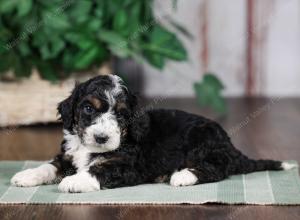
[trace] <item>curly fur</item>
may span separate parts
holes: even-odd
[[[266,170],[280,170],[288,166],[282,166],[281,161],[265,160],[251,160],[235,148],[227,134],[219,124],[204,117],[177,110],[158,109],[145,111],[141,114],[137,114],[137,98],[125,87],[117,76],[99,76],[76,86],[71,95],[57,106],[65,131],[65,137],[62,143],[61,153],[50,163],[58,169],[57,174],[63,177],[73,175],[80,172],[80,176],[89,176],[91,181],[86,187],[81,186],[76,188],[77,184],[69,182],[77,178],[68,178],[68,184],[59,187],[66,192],[83,192],[89,190],[96,189],[94,179],[99,181],[99,189],[129,186],[145,183],[168,182],[175,186],[197,184],[219,181],[224,179],[231,175]],[[101,125],[105,119],[103,115],[108,114],[112,115],[106,129],[91,129],[92,126]],[[92,136],[105,135],[104,143],[97,143]],[[84,141],[89,134],[89,145]],[[108,126],[115,124],[114,130]],[[92,110],[86,107],[86,105],[92,106]],[[111,138],[115,142],[110,142]]]

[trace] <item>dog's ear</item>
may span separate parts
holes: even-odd
[[[66,99],[59,103],[57,108],[58,112],[60,115],[60,119],[62,120],[63,124],[63,128],[69,131],[71,131],[73,130],[74,118],[74,113],[79,94],[80,88],[80,84],[79,86],[77,82],[70,96]]]
[[[144,137],[146,136],[149,131],[150,127],[150,120],[149,116],[147,112],[141,112],[140,115],[138,114],[135,115],[133,120],[131,120],[131,123],[129,127],[129,133],[134,140],[139,141]]]
[[[141,107],[138,106],[138,96],[128,91],[128,97],[132,113],[129,126],[129,133],[134,140],[139,141],[145,136],[146,136],[149,130],[150,122],[149,116],[145,108]]]
[[[128,100],[129,106],[132,112],[135,112],[137,108],[138,104],[138,96],[126,88],[125,93],[127,94],[127,98]]]

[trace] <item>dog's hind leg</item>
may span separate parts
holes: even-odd
[[[228,177],[228,176],[224,170],[208,163],[204,163],[194,168],[186,168],[179,171],[175,172],[171,175],[170,182],[171,186],[186,186],[204,183],[215,182],[220,181]]]
[[[196,184],[198,182],[198,178],[190,169],[186,168],[179,171],[174,172],[171,176],[170,181],[170,185],[175,186],[187,186]]]

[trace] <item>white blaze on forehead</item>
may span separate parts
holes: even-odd
[[[129,91],[128,90],[124,84],[123,85],[123,81],[119,76],[115,75],[110,75],[110,78],[112,81],[113,86],[112,89],[104,91],[106,97],[108,101],[110,106],[110,111],[113,108],[116,103],[116,98],[123,93],[124,89],[125,91]]]
[[[110,91],[106,91],[108,90],[104,91],[104,93],[106,97],[109,104],[109,110],[111,110],[116,103],[115,97],[114,96],[112,92]]]
[[[113,88],[110,90],[105,90],[104,93],[109,103],[110,107],[109,109],[111,110],[116,103],[115,97],[121,93],[122,91],[122,84],[121,86],[122,81],[121,78],[115,75],[110,75],[111,81],[112,79]]]
[[[122,92],[122,80],[119,76],[115,75],[111,75],[111,79],[114,85],[114,89],[112,91],[113,95],[116,95]]]

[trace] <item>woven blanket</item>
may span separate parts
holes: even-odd
[[[41,186],[24,188],[16,187],[10,185],[10,178],[17,172],[24,169],[35,167],[43,163],[35,161],[0,161],[0,204],[6,204],[10,203],[15,204],[61,204],[65,203],[72,204],[184,204],[201,204],[210,202],[214,203],[237,204],[283,205],[293,205],[300,204],[300,181],[297,168],[285,171],[270,171],[258,172],[245,175],[235,175],[221,182],[182,187],[173,187],[167,184],[147,184],[131,187],[126,187],[114,189],[109,189],[88,193],[77,193],[73,194],[67,193],[62,193],[58,191],[57,185],[45,185]]]

